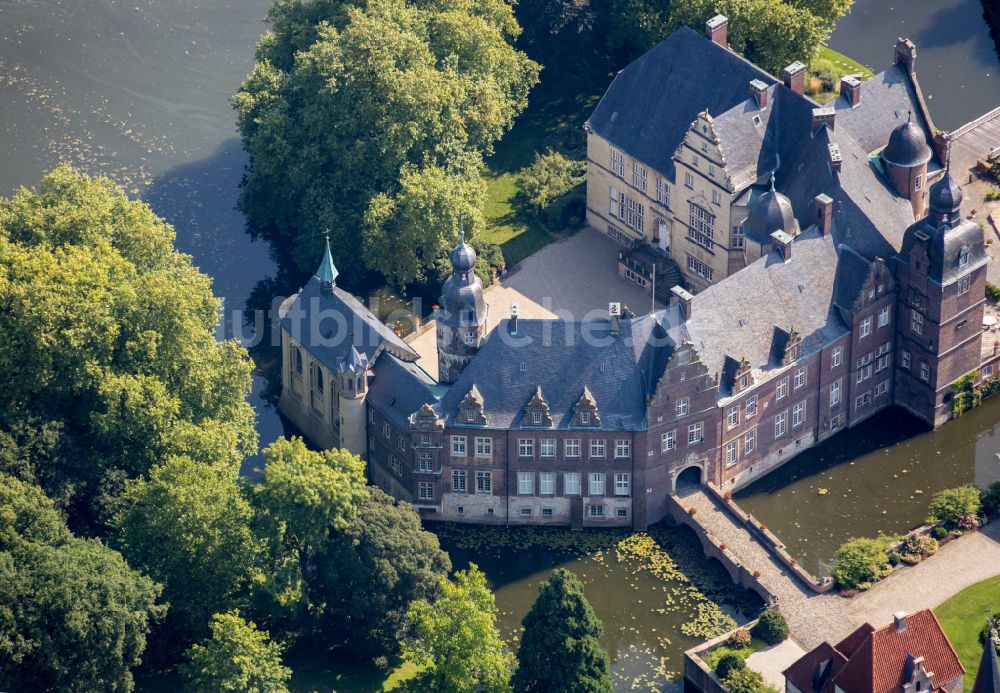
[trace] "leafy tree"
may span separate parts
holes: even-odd
[[[427,277],[425,272],[443,252],[451,249],[459,235],[459,221],[470,235],[475,236],[485,225],[482,210],[485,198],[485,185],[479,174],[478,165],[463,171],[449,171],[437,166],[429,166],[422,169],[407,166],[400,175],[400,190],[394,195],[379,193],[372,198],[364,219],[365,261],[369,267],[380,272],[399,288],[409,283],[424,281]]]
[[[535,210],[540,212],[554,200],[566,193],[575,186],[584,182],[586,171],[586,162],[571,160],[562,154],[548,149],[545,154],[536,154],[534,162],[521,172],[521,189],[526,200]]]
[[[410,605],[407,615],[412,634],[404,648],[405,659],[425,668],[414,684],[418,690],[448,693],[501,693],[510,690],[510,677],[515,657],[506,651],[496,626],[497,611],[494,597],[487,586],[485,576],[474,564],[469,569],[455,574],[454,581],[441,580],[441,596],[431,603],[421,598]]]
[[[227,613],[213,615],[211,623],[211,636],[201,643],[192,646],[188,652],[188,662],[182,666],[182,672],[189,689],[198,693],[284,693],[288,690],[286,684],[292,672],[281,663],[282,648],[279,644],[270,640],[267,632],[258,630],[254,623],[245,621],[237,611]]]
[[[753,630],[753,635],[759,638],[769,645],[774,645],[786,639],[789,633],[789,629],[785,618],[777,609],[768,609],[763,612]]]
[[[732,669],[724,679],[725,688],[731,693],[764,693],[771,690],[764,682],[762,675],[758,672],[745,667]]]
[[[746,668],[745,660],[738,654],[734,652],[730,652],[723,655],[716,664],[714,670],[720,680],[725,680],[733,670]]]
[[[63,518],[52,502],[37,486],[25,483],[0,471],[0,551],[9,551],[26,543],[58,544],[68,539],[70,535]]]
[[[981,498],[980,491],[974,486],[970,484],[965,486],[941,491],[934,495],[928,509],[928,522],[942,522],[949,529],[957,528],[970,518],[975,519],[979,512],[981,504]]]
[[[889,574],[891,569],[886,551],[893,540],[889,537],[881,536],[875,539],[867,538],[852,538],[839,547],[835,555],[833,575],[839,585],[846,589],[866,589]]]
[[[449,225],[453,227],[459,211],[480,205],[478,171],[482,159],[526,105],[528,91],[537,80],[538,66],[511,46],[520,32],[510,4],[501,0],[371,1],[279,0],[268,13],[272,28],[258,43],[256,65],[234,97],[240,131],[253,161],[241,191],[240,203],[254,231],[290,249],[301,269],[314,268],[324,230],[329,229],[339,256],[364,259],[378,269],[385,260],[380,251],[363,249],[359,230],[375,197],[365,242],[382,240],[390,221],[384,214],[393,204],[417,222],[407,230],[407,267],[398,262],[388,268],[395,281],[420,276],[435,258],[425,252]],[[440,217],[439,200],[459,196],[465,199],[449,224]],[[433,203],[417,206],[414,191],[440,185]],[[345,262],[342,269],[348,279],[357,279],[363,270],[358,262]],[[427,239],[416,238],[426,228]]]
[[[832,29],[837,20],[849,12],[853,4],[854,0],[786,0],[790,5],[809,12],[815,17],[828,24],[830,29]]]
[[[542,584],[539,595],[523,621],[524,629],[518,653],[518,667],[513,678],[513,690],[522,693],[545,691],[555,693],[592,693],[612,690],[609,659],[598,640],[603,630],[603,626],[584,595],[583,586],[575,575],[564,569],[556,569],[548,580]]]
[[[344,644],[350,653],[367,658],[394,654],[399,651],[408,605],[415,600],[435,601],[441,590],[441,581],[452,568],[448,554],[441,550],[437,537],[422,528],[419,517],[410,504],[396,501],[376,487],[369,486],[351,526],[334,536],[320,556],[315,578],[310,581],[310,600],[317,615],[315,629],[323,641]]]
[[[544,66],[543,81],[552,84],[568,78],[576,82],[600,75],[601,80],[609,69],[606,51],[610,3],[606,0],[522,0],[514,6],[518,20],[524,31],[518,42],[531,58]]]
[[[1,412],[0,464],[23,479],[37,483],[53,498],[66,502],[74,525],[88,528],[107,520],[126,478],[136,477],[170,455],[187,455],[200,462],[217,462],[235,467],[256,447],[253,412],[246,399],[251,383],[251,364],[244,349],[235,343],[215,341],[219,304],[211,293],[210,280],[173,248],[173,230],[143,203],[129,200],[121,189],[105,178],[90,178],[63,166],[48,174],[36,190],[22,189],[0,203],[0,351],[0,399],[6,404]]]
[[[212,615],[227,610],[237,604],[253,573],[253,566],[257,553],[257,543],[252,531],[252,511],[231,472],[218,466],[199,464],[186,457],[176,457],[151,470],[148,480],[142,478],[126,483],[125,510],[116,518],[122,550],[129,562],[165,585],[164,598],[172,605],[168,620],[186,638],[200,635]]]

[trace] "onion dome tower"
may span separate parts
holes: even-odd
[[[775,190],[775,176],[772,171],[770,189],[759,196],[750,205],[747,218],[741,223],[746,241],[747,263],[751,262],[769,252],[774,241],[771,235],[777,232],[783,232],[794,238],[800,232],[799,225],[795,217],[791,201],[785,195]]]
[[[476,251],[466,243],[462,231],[459,243],[449,254],[453,272],[443,285],[440,307],[436,319],[438,363],[438,380],[443,383],[453,383],[481,346],[486,336],[487,307],[484,300],[482,282],[475,273]]]
[[[915,218],[920,219],[926,212],[926,188],[927,166],[932,156],[932,151],[926,140],[924,130],[912,120],[912,111],[905,121],[891,132],[888,143],[881,153],[881,158],[890,181],[897,194],[910,200]]]

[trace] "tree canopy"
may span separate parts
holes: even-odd
[[[215,341],[219,307],[208,278],[172,247],[173,230],[141,202],[129,200],[121,189],[105,178],[90,178],[63,166],[48,174],[36,190],[23,189],[0,203],[0,368],[0,399],[6,403],[0,415],[0,465],[20,478],[39,483],[51,497],[70,508],[74,526],[86,527],[109,520],[126,478],[136,477],[171,455],[186,455],[195,460],[236,466],[257,447],[253,412],[248,403],[251,363],[244,349],[235,343]]]
[[[278,643],[271,641],[267,632],[258,630],[254,623],[245,621],[237,611],[227,613],[213,615],[211,623],[211,636],[201,643],[192,646],[188,652],[188,662],[181,667],[188,689],[197,693],[286,693],[291,671],[281,663],[282,648]]]
[[[543,691],[555,693],[611,693],[612,687],[608,655],[598,640],[604,628],[584,594],[583,585],[574,574],[564,569],[556,569],[548,580],[543,583],[538,596],[523,621],[524,629],[518,653],[518,667],[513,678],[513,690],[518,693],[533,693]]]
[[[241,135],[252,162],[239,199],[254,231],[290,249],[300,269],[313,270],[325,230],[329,229],[346,280],[357,279],[367,267],[384,273],[396,284],[420,277],[433,264],[434,246],[457,238],[459,214],[473,209],[468,220],[474,232],[481,206],[480,162],[526,104],[528,91],[537,80],[538,66],[511,46],[520,32],[510,4],[501,0],[365,0],[278,0],[268,14],[272,27],[257,46],[257,63],[233,99]],[[401,258],[391,262],[380,246],[399,229],[387,210],[400,209],[408,224]],[[440,205],[459,197],[463,202],[446,215]],[[413,197],[416,190],[431,196],[425,204]]]
[[[440,596],[432,603],[422,599],[412,602],[407,614],[411,634],[404,647],[404,658],[424,668],[411,687],[416,690],[446,693],[502,693],[510,690],[510,678],[515,657],[505,649],[496,624],[497,611],[494,596],[487,586],[485,575],[473,564],[467,570],[456,572],[454,581],[442,580]]]

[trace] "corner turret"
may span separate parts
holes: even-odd
[[[451,252],[452,275],[445,282],[436,319],[439,381],[445,383],[454,382],[482,344],[486,335],[487,307],[484,300],[482,282],[475,273],[476,251],[466,243],[462,232],[458,245]]]

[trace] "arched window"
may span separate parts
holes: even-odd
[[[315,376],[316,383],[316,387],[317,391],[322,393],[324,388],[323,373],[321,368],[317,366],[315,369],[316,377]]]
[[[301,375],[303,371],[303,359],[301,349],[297,347],[293,347],[294,350],[295,366],[296,371]]]

